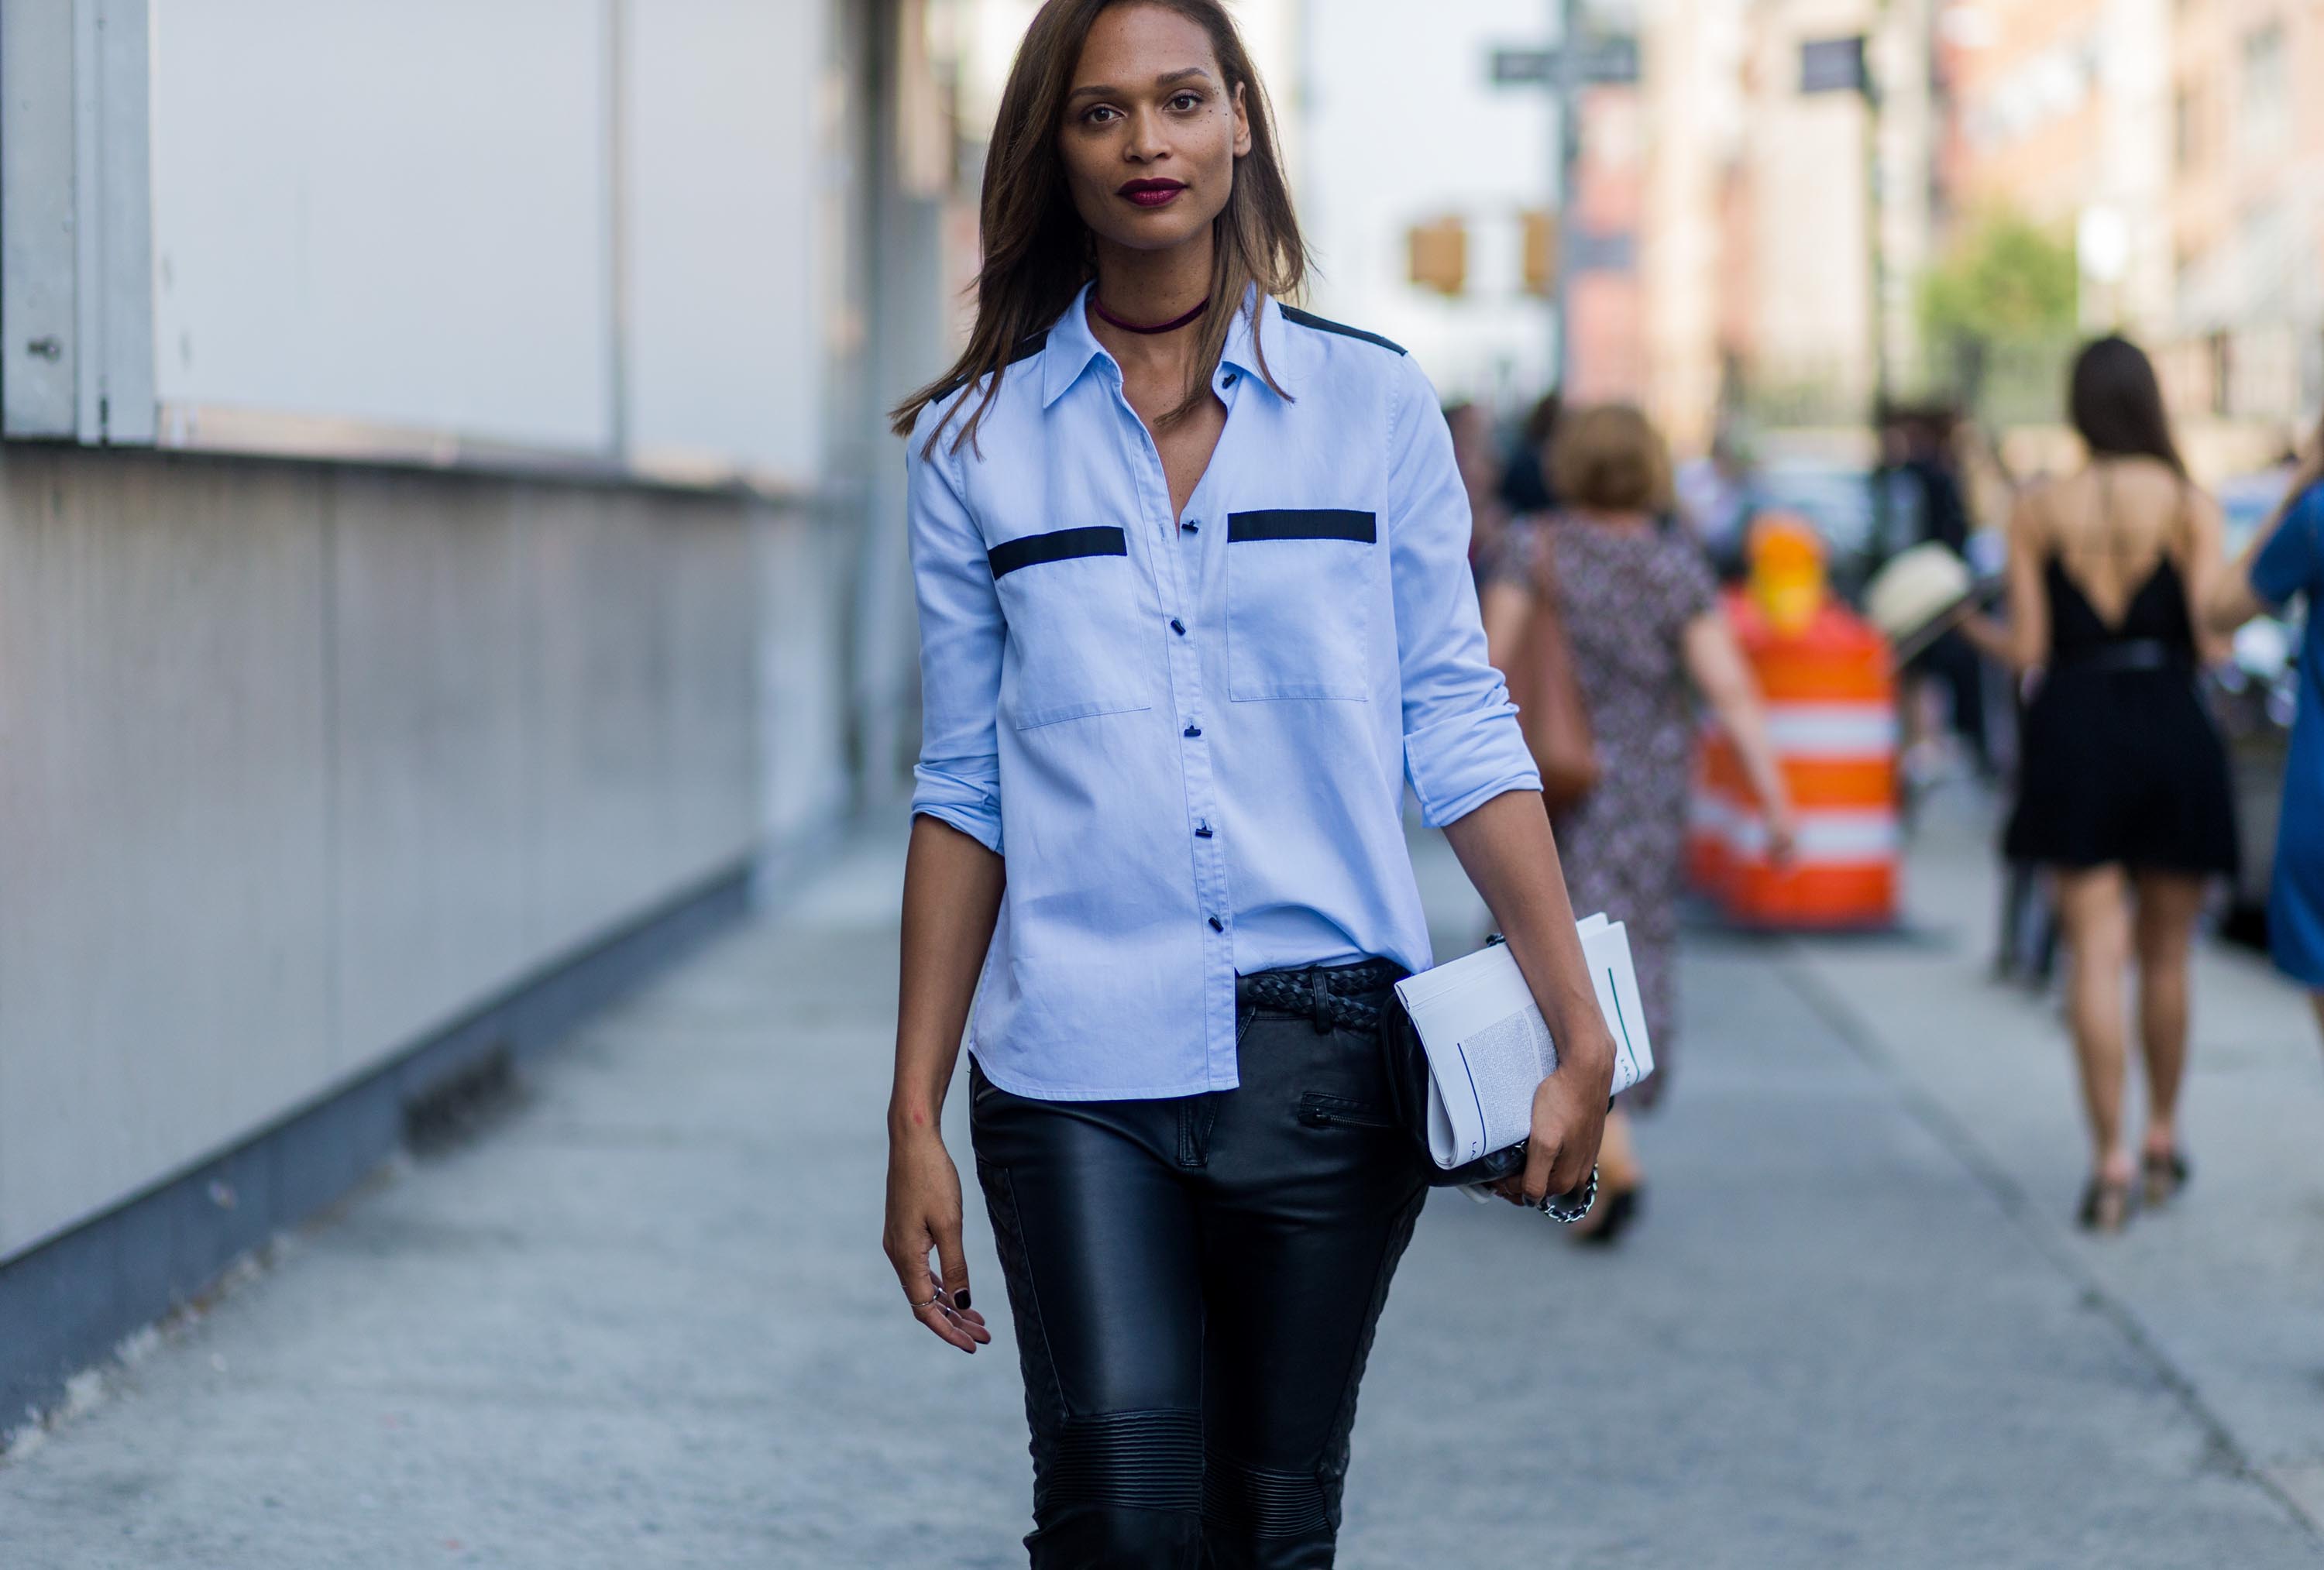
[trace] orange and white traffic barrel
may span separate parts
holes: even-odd
[[[1734,920],[1752,925],[1824,928],[1886,925],[1895,920],[1900,840],[1896,812],[1897,725],[1891,652],[1877,630],[1831,601],[1825,591],[1820,537],[1803,520],[1777,515],[1756,522],[1750,541],[1750,588],[1728,599],[1727,613],[1759,688],[1773,744],[1794,808],[1797,834],[1794,857],[1780,868],[1769,859],[1764,818],[1734,746],[1714,725],[1705,729],[1691,804],[1687,853],[1689,876]]]
[[[1826,928],[1887,925],[1895,919],[1901,839],[1897,813],[1898,727],[1891,656],[1886,642],[1870,626],[1834,603],[1822,604],[1804,628],[1787,636],[1770,626],[1756,606],[1747,602],[1729,607],[1738,639],[1758,683],[1772,741],[1791,796],[1796,826],[1795,853],[1779,868],[1766,855],[1765,823],[1730,746],[1706,749],[1727,822],[1718,895],[1731,917],[1751,924]]]

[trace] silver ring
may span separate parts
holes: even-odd
[[[910,1309],[915,1313],[937,1303],[942,1298],[943,1294],[940,1290],[925,1302],[912,1302],[908,1299]]]

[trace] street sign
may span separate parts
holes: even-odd
[[[1801,46],[1801,93],[1811,94],[1841,91],[1868,93],[1869,80],[1866,64],[1866,41],[1862,34],[1840,38],[1806,41]]]
[[[1618,35],[1587,40],[1583,44],[1580,62],[1582,80],[1587,85],[1630,85],[1640,79],[1639,46],[1635,36]],[[1553,48],[1505,48],[1493,50],[1491,58],[1491,81],[1498,86],[1555,86],[1559,78],[1560,50]]]
[[[1564,236],[1563,264],[1574,273],[1599,272],[1629,272],[1635,271],[1637,257],[1636,234],[1628,231],[1590,232],[1574,228]]]

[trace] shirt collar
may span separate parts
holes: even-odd
[[[1277,302],[1252,287],[1231,329],[1222,353],[1222,366],[1238,372],[1267,389],[1267,372],[1287,390],[1296,369],[1295,354]],[[1094,282],[1084,286],[1048,331],[1043,351],[1043,407],[1049,408],[1076,382],[1093,361],[1112,359],[1088,327],[1086,301]],[[1260,349],[1266,353],[1266,364],[1261,366]]]
[[[1053,405],[1080,377],[1095,358],[1111,359],[1087,326],[1086,300],[1093,281],[1077,291],[1071,303],[1048,331],[1043,351],[1044,409]]]
[[[1277,385],[1289,391],[1296,373],[1296,355],[1277,300],[1253,288],[1230,331],[1222,356],[1222,364],[1241,373],[1257,386],[1275,395],[1267,380],[1270,374]]]

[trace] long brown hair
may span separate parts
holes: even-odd
[[[2108,335],[2089,343],[2076,357],[2070,377],[2069,403],[2070,419],[2093,456],[2147,456],[2163,462],[2183,480],[2187,472],[2173,440],[2159,383],[2150,359],[2135,344],[2117,335]]]
[[[975,284],[977,314],[967,346],[945,375],[904,399],[891,413],[894,434],[908,436],[924,409],[982,381],[985,385],[954,440],[954,449],[973,438],[1021,344],[1054,322],[1093,274],[1093,246],[1069,192],[1057,144],[1074,70],[1097,17],[1118,4],[1151,4],[1187,17],[1207,32],[1230,96],[1240,88],[1250,132],[1251,151],[1237,160],[1230,200],[1213,224],[1213,253],[1210,295],[1185,398],[1160,421],[1167,427],[1199,409],[1235,317],[1251,287],[1278,298],[1296,298],[1305,280],[1308,256],[1296,222],[1268,100],[1231,18],[1217,0],[1048,0],[1033,20],[1017,54],[1001,100],[983,176],[981,201],[982,262]],[[923,452],[929,454],[968,399],[963,399],[931,432]]]

